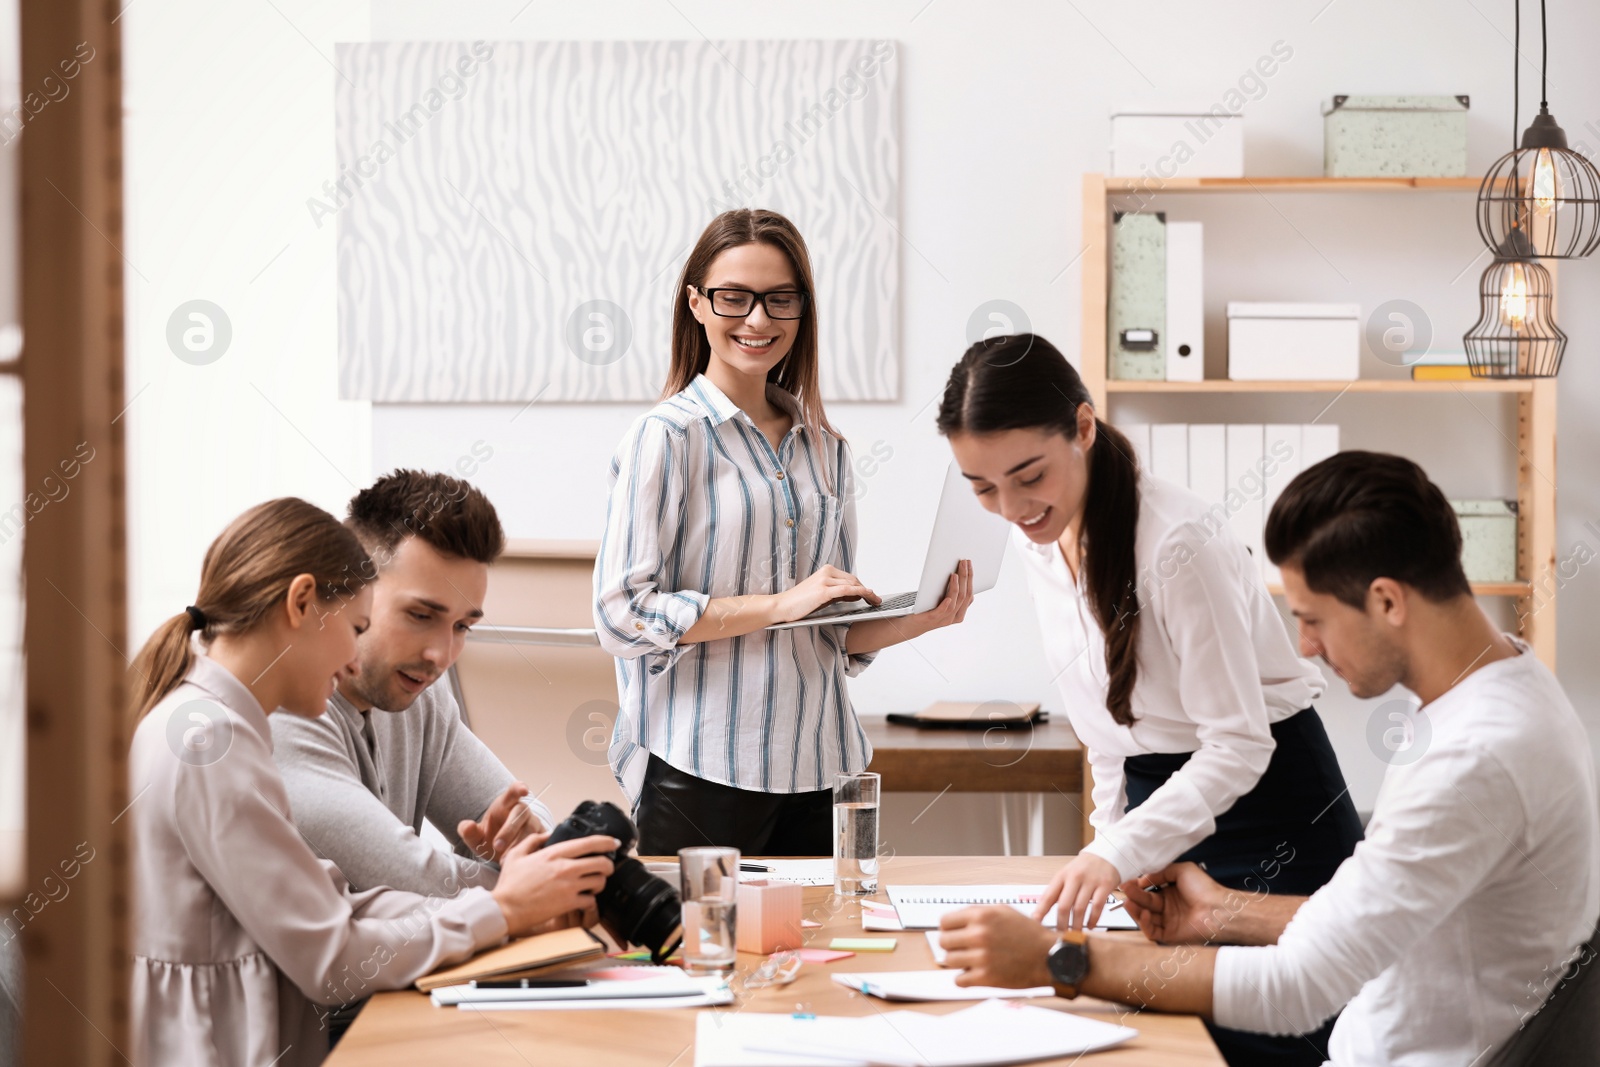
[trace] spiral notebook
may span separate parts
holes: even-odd
[[[1048,886],[992,884],[988,885],[914,885],[888,886],[888,893],[897,911],[903,929],[937,929],[943,916],[947,913],[978,904],[1007,904],[1030,916]],[[1119,904],[1111,903],[1103,909],[1097,929],[1134,929],[1138,926]],[[1051,908],[1042,921],[1047,925],[1055,925],[1055,909]]]

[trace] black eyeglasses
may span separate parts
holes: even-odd
[[[737,288],[707,288],[695,286],[696,290],[710,300],[713,313],[720,317],[744,318],[750,314],[757,302],[762,304],[768,317],[777,320],[790,320],[802,318],[807,302],[807,294],[796,290],[782,290],[759,293]]]

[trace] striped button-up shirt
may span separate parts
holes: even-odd
[[[829,563],[849,572],[853,567],[855,527],[849,446],[832,434],[816,442],[793,395],[769,385],[769,398],[795,418],[778,448],[703,374],[635,422],[613,456],[607,521],[595,572],[594,616],[601,644],[616,657],[620,708],[608,756],[617,780],[636,806],[650,753],[699,778],[751,790],[790,793],[830,788],[835,773],[863,771],[872,753],[851,706],[845,678],[863,670],[873,657],[845,653],[846,624],[753,633],[683,645],[678,641],[701,617],[712,598],[782,592]]]

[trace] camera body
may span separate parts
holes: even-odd
[[[603,854],[613,861],[614,871],[595,898],[600,919],[630,944],[649,948],[654,962],[663,963],[682,942],[681,904],[678,892],[670,883],[651,874],[637,858],[627,855],[637,841],[637,830],[624,812],[609,802],[584,801],[564,820],[553,828],[545,845],[592,835],[608,835],[621,842],[617,850]]]

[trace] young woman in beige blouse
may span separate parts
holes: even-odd
[[[283,783],[272,758],[268,714],[322,715],[338,673],[354,665],[357,635],[368,626],[372,565],[355,536],[329,514],[303,501],[287,497],[251,508],[224,531],[206,553],[196,604],[160,626],[133,663],[134,708],[139,718],[130,758],[132,837],[136,902],[133,987],[134,1060],[138,1065],[232,1067],[316,1065],[330,1047],[320,1005],[347,1005],[380,990],[402,988],[423,974],[516,935],[594,918],[593,897],[613,868],[600,853],[617,847],[610,837],[581,838],[534,853],[545,837],[527,838],[506,854],[496,888],[470,887],[452,897],[428,897],[387,889],[352,893],[334,865],[317,857],[294,828]]]

